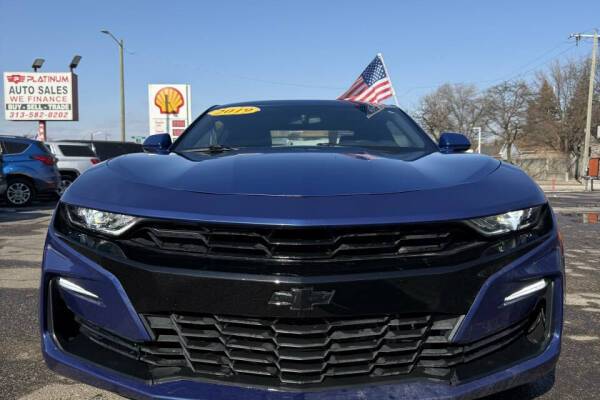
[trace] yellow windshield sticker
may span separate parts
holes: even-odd
[[[207,113],[212,116],[219,116],[240,115],[256,113],[260,111],[260,107],[248,106],[243,107],[228,107],[214,110]]]

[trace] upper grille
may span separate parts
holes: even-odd
[[[262,227],[245,227],[237,225],[207,225],[155,223],[140,226],[130,234],[126,244],[162,253],[220,258],[270,260],[282,262],[307,261],[353,261],[381,259],[415,258],[449,256],[471,248],[481,243],[481,239],[468,228],[457,224],[430,224],[385,226],[373,227],[367,226],[310,228]]]
[[[155,336],[155,341],[138,345],[126,342],[82,321],[82,332],[97,343],[150,364],[155,368],[164,367],[172,377],[174,367],[193,375],[220,380],[243,379],[272,386],[334,385],[346,382],[348,378],[374,380],[407,375],[425,375],[442,379],[450,379],[452,367],[475,359],[507,345],[521,336],[526,328],[526,321],[470,345],[456,345],[449,343],[448,337],[459,318],[442,318],[429,315],[407,316],[390,316],[336,319],[262,319],[213,315],[150,315],[145,317]]]

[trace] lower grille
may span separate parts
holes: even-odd
[[[448,339],[459,318],[427,315],[409,316],[390,316],[336,319],[262,319],[216,315],[175,315],[148,315],[144,316],[155,337],[153,342],[143,344],[127,342],[81,320],[81,333],[98,344],[144,362],[155,368],[164,368],[173,371],[173,367],[179,367],[183,374],[225,381],[233,379],[254,381],[260,376],[260,382],[273,387],[287,387],[315,385],[335,385],[349,378],[372,380],[403,376],[427,376],[449,380],[453,367],[476,359],[506,346],[523,335],[527,325],[527,320],[485,339],[466,345],[451,344]]]

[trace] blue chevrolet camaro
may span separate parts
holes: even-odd
[[[436,144],[399,108],[340,101],[263,101],[211,107],[173,143],[168,135],[151,135],[144,145],[147,154],[130,154],[98,164],[78,178],[62,197],[49,228],[44,254],[40,304],[43,354],[49,367],[61,374],[137,399],[274,400],[443,399],[474,398],[532,382],[553,372],[559,355],[563,313],[564,263],[561,242],[552,210],[540,188],[520,169],[486,156],[465,153],[470,144],[464,136],[447,132]]]

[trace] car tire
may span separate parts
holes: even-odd
[[[73,182],[75,179],[75,177],[71,175],[61,175],[61,180],[60,185],[57,191],[58,196],[60,197]]]
[[[9,179],[6,191],[4,196],[6,201],[10,206],[17,207],[23,207],[29,205],[33,200],[35,196],[35,189],[32,183],[26,179],[18,178],[14,179]]]

